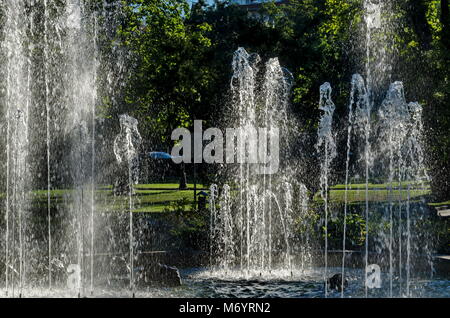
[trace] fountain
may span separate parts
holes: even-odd
[[[324,260],[324,264],[325,296],[327,296],[328,290],[328,222],[329,206],[328,208],[329,200],[328,196],[329,190],[329,180],[330,166],[332,161],[337,155],[336,150],[335,135],[334,137],[332,128],[333,116],[335,110],[335,106],[331,98],[332,89],[330,83],[324,83],[320,88],[320,93],[319,110],[325,111],[320,120],[318,132],[318,141],[316,145],[316,149],[320,153],[322,162],[321,165],[320,188],[320,194],[324,202],[324,214],[325,244],[324,251],[325,255]]]
[[[384,263],[384,250],[388,253],[389,283],[389,296],[394,297],[394,280],[398,279],[397,283],[400,296],[410,296],[411,258],[412,248],[411,243],[411,187],[422,189],[427,178],[425,171],[421,138],[422,134],[421,113],[422,107],[417,103],[406,103],[402,83],[397,81],[391,84],[378,110],[376,118],[372,110],[377,108],[375,103],[381,86],[389,77],[389,66],[386,62],[386,31],[389,25],[383,22],[383,3],[368,0],[364,2],[366,29],[366,83],[361,75],[357,74],[352,77],[348,117],[346,152],[346,162],[341,273],[341,297],[344,297],[344,287],[346,268],[346,239],[350,181],[354,172],[358,175],[361,167],[364,175],[365,207],[364,205],[365,231],[364,268],[369,269],[372,261]],[[389,199],[386,204],[381,204],[388,215],[388,233],[370,231],[369,224],[373,222],[374,204],[369,201],[369,180],[375,176],[380,184],[387,184]],[[325,156],[322,160],[322,180],[328,175],[327,157],[325,148]],[[364,270],[364,294],[367,298],[369,294],[368,274],[369,270]],[[327,224],[325,230],[325,274],[327,271]],[[402,197],[402,184],[407,184],[407,199]],[[404,240],[403,218],[406,218],[406,244]],[[321,187],[325,205],[325,214],[327,214],[328,203]],[[393,226],[398,226],[397,241],[394,245],[395,234]],[[373,35],[377,33],[376,44],[381,41],[383,45],[374,45]],[[372,255],[371,250],[379,250],[376,260]],[[394,222],[394,209],[397,209],[397,223]],[[406,248],[406,268],[402,262]],[[402,280],[402,273],[406,269],[406,282]],[[319,145],[323,136],[319,129]],[[402,291],[403,283],[406,287],[406,295]],[[394,184],[395,180],[399,184],[395,190]],[[324,274],[326,287],[328,275]],[[398,266],[394,266],[394,261],[398,261]],[[326,112],[322,120],[328,117]],[[406,215],[402,212],[406,206]],[[329,87],[328,82],[322,86]],[[321,89],[321,106],[323,93]],[[325,296],[327,296],[327,290],[325,286]],[[419,207],[423,214],[424,209]]]
[[[413,239],[426,235],[426,230],[419,225],[426,214],[423,204],[412,201],[411,195],[413,190],[423,190],[428,179],[424,163],[421,116],[422,108],[419,103],[406,103],[402,82],[393,82],[383,97],[383,86],[390,78],[386,48],[388,24],[386,14],[387,4],[368,0],[364,2],[366,41],[366,81],[359,73],[352,76],[348,112],[347,139],[345,146],[345,189],[342,215],[343,227],[341,262],[333,261],[333,267],[339,266],[341,272],[339,294],[345,298],[348,275],[362,282],[363,296],[411,296],[412,272],[419,276],[433,268],[430,245],[423,246]],[[300,226],[292,228],[293,220],[302,220],[301,215],[307,214],[307,191],[303,185],[298,185],[299,197],[294,199],[292,193],[295,183],[287,177],[293,172],[287,166],[275,175],[256,176],[248,163],[242,163],[228,173],[235,176],[229,182],[234,186],[224,185],[222,195],[217,184],[211,188],[210,255],[211,276],[229,279],[263,277],[268,280],[276,268],[286,270],[279,276],[286,280],[299,265],[293,253],[300,251],[302,273],[317,259],[310,253],[312,242],[298,238],[307,236],[307,230]],[[280,67],[276,59],[270,59],[264,67],[263,94],[259,94],[257,78],[261,61],[259,57],[240,48],[235,52],[233,63],[232,91],[235,123],[250,129],[260,125],[275,126],[280,125],[281,139],[290,133],[289,128],[293,125],[288,119],[288,99],[291,82],[288,73]],[[323,265],[324,297],[334,296],[327,286],[329,281],[329,214],[335,219],[341,207],[330,201],[330,184],[331,164],[341,150],[336,143],[333,123],[334,107],[331,83],[324,83],[320,88],[319,109],[323,111],[319,124],[316,148],[320,162],[320,195],[323,201],[324,217],[318,224],[323,224]],[[348,264],[348,257],[355,253],[348,250],[348,219],[355,210],[349,198],[352,184],[361,179],[362,174],[364,201],[356,210],[364,219],[364,247],[359,255],[363,270],[355,273],[354,264]],[[374,202],[371,198],[371,182],[375,179],[389,193],[387,202]],[[413,255],[425,260],[425,266],[422,260],[412,264]],[[301,213],[292,206],[306,206]],[[373,273],[379,270],[382,278],[374,278]],[[278,262],[274,264],[273,257],[276,253]]]
[[[254,286],[255,296],[336,297],[401,297],[433,295],[434,289],[421,281],[424,277],[434,282],[432,234],[426,229],[427,212],[418,192],[426,187],[428,180],[424,162],[422,108],[418,102],[407,103],[402,82],[392,81],[387,48],[389,23],[388,3],[374,0],[363,0],[366,62],[363,75],[353,74],[347,111],[346,144],[338,143],[334,111],[342,105],[334,105],[332,85],[328,82],[320,86],[318,107],[322,113],[318,124],[316,148],[302,150],[316,155],[318,166],[310,175],[318,175],[320,192],[305,186],[299,176],[299,165],[291,156],[299,130],[289,105],[293,76],[276,58],[264,59],[239,47],[233,55],[230,106],[224,120],[228,127],[238,126],[243,137],[229,141],[238,156],[220,170],[218,181],[209,188],[208,265],[200,274],[186,277],[189,288],[171,291],[139,289],[145,270],[154,265],[142,256],[152,247],[155,230],[166,231],[157,220],[137,215],[135,205],[140,200],[135,185],[138,181],[142,138],[138,129],[138,120],[126,114],[110,119],[121,126],[114,132],[103,130],[100,105],[108,104],[118,114],[123,113],[117,92],[123,88],[126,56],[112,41],[122,8],[122,1],[91,2],[82,0],[52,1],[4,0],[0,6],[4,19],[0,55],[0,74],[4,77],[0,102],[3,127],[1,136],[3,188],[0,226],[4,235],[0,240],[0,291],[4,297],[67,297],[181,295],[211,295],[211,284],[217,295],[246,296],[242,281]],[[344,201],[338,204],[332,194],[335,177],[333,165],[339,158],[338,153],[345,153]],[[351,228],[354,214],[359,217],[363,241],[355,252]],[[268,147],[280,144],[279,171],[271,171]],[[380,202],[371,198],[373,183],[387,193],[387,200]],[[352,188],[357,183],[362,183],[363,199],[355,203],[351,196],[361,188]],[[111,190],[105,181],[107,172],[116,178]],[[332,288],[329,277],[338,272],[338,283]],[[342,235],[337,245],[332,241],[341,231]],[[111,47],[101,46],[105,35]],[[258,140],[258,152],[251,142]],[[380,269],[380,277],[372,276]]]
[[[129,224],[129,261],[130,289],[134,297],[135,293],[134,264],[135,258],[135,254],[134,250],[135,242],[133,230],[133,197],[134,192],[133,185],[138,183],[139,160],[138,153],[138,149],[142,141],[141,136],[137,128],[138,122],[135,118],[127,115],[120,115],[120,121],[121,131],[114,140],[114,153],[119,164],[126,167],[125,169],[119,169],[119,171],[126,171],[128,175],[125,179],[125,182],[119,180],[116,185],[115,192],[122,192],[125,184],[125,191],[128,195],[129,205],[128,204]]]
[[[80,0],[70,0],[63,4],[48,0],[40,1],[3,1],[1,7],[5,17],[1,50],[2,72],[7,80],[4,88],[6,95],[2,100],[3,117],[7,125],[4,138],[1,142],[5,147],[5,173],[6,185],[4,237],[2,243],[4,270],[2,289],[6,296],[17,297],[31,295],[39,289],[39,294],[58,295],[65,284],[60,278],[62,268],[66,267],[70,271],[73,292],[80,297],[94,293],[95,268],[96,176],[96,131],[99,71],[101,56],[98,45],[99,28],[109,28],[111,11],[120,10],[120,3],[100,3],[96,8]],[[46,225],[36,223],[31,200],[35,196],[34,189],[46,189]],[[54,201],[53,192],[62,184],[71,184],[72,189],[62,203]]]
[[[394,259],[398,260],[398,267],[399,291],[401,296],[402,280],[402,271],[406,270],[406,296],[409,295],[409,280],[411,272],[411,210],[410,192],[412,187],[423,189],[427,177],[425,171],[423,159],[423,150],[421,145],[422,127],[420,116],[422,109],[418,103],[406,103],[402,83],[398,82],[391,84],[384,100],[378,110],[378,119],[372,118],[371,111],[372,107],[364,79],[358,73],[352,77],[352,88],[350,96],[347,147],[345,187],[344,220],[342,254],[342,286],[341,296],[344,297],[344,286],[346,251],[346,224],[348,208],[348,198],[350,174],[350,162],[353,158],[357,169],[359,160],[363,162],[365,174],[365,244],[364,261],[365,267],[369,268],[369,245],[373,249],[388,249],[389,287],[389,295],[393,297],[394,267]],[[377,236],[385,236],[384,232],[374,233],[369,230],[370,216],[374,209],[370,204],[368,196],[369,186],[369,171],[374,165],[375,161],[380,162],[380,166],[388,168],[387,176],[384,168],[381,169],[378,179],[385,178],[387,186],[389,193],[389,199],[386,204],[382,204],[389,213],[387,244],[377,248],[374,243],[369,242],[369,233],[374,236],[373,241],[378,240]],[[325,214],[328,209],[326,193],[326,179],[329,164],[325,149],[325,155],[322,164],[322,194],[325,204]],[[319,146],[324,136],[322,126],[328,127],[322,123],[331,121],[328,117],[331,111],[327,110],[322,118],[319,133]],[[397,207],[398,242],[394,247],[394,211]],[[406,205],[406,245],[403,239],[404,235],[402,226],[403,214],[402,208]],[[352,139],[360,139],[363,146],[359,151],[352,149]],[[327,236],[325,236],[325,273],[327,273]],[[330,93],[329,83],[324,83],[321,90],[321,105],[323,104],[323,86]],[[406,182],[408,195],[406,199],[402,197],[402,186]],[[403,253],[402,248],[406,248],[406,269],[402,261]],[[361,160],[350,157],[352,152],[360,153]],[[377,135],[372,135],[371,126],[375,126]],[[398,187],[394,190],[394,180],[398,181]],[[365,295],[368,296],[368,287],[365,283]],[[368,279],[366,270],[364,281]],[[327,224],[324,231],[327,233]]]
[[[377,179],[385,179],[389,193],[389,201],[386,208],[389,212],[389,295],[393,297],[394,261],[394,228],[393,212],[394,206],[394,177],[398,184],[398,248],[397,257],[399,263],[398,267],[400,284],[399,291],[401,296],[403,241],[402,215],[403,201],[401,192],[403,182],[408,183],[408,197],[406,201],[408,230],[406,251],[408,263],[411,255],[410,236],[410,200],[409,196],[411,184],[421,182],[421,189],[427,177],[422,175],[425,171],[421,141],[421,106],[417,103],[410,103],[412,111],[410,111],[404,97],[403,86],[402,82],[395,82],[391,84],[381,105],[378,109],[378,119],[373,118],[372,111],[375,107],[375,98],[379,93],[381,85],[390,77],[386,51],[387,43],[386,33],[390,26],[388,22],[381,20],[389,18],[386,8],[387,4],[368,0],[364,2],[366,29],[366,68],[367,84],[359,74],[353,75],[349,107],[349,112],[345,188],[343,253],[342,262],[342,285],[344,281],[346,244],[345,239],[348,199],[350,154],[355,151],[352,147],[352,142],[353,134],[361,133],[361,146],[360,152],[365,169],[365,221],[366,225],[365,238],[365,267],[369,268],[369,234],[370,210],[368,197],[370,173],[374,168],[374,162],[383,162],[388,169],[388,176],[385,175],[382,167]],[[413,135],[415,150],[411,150],[408,139],[409,134]],[[407,269],[407,297],[409,294],[409,287],[410,265]],[[409,166],[413,171],[407,176],[404,171]],[[374,45],[373,40],[374,33],[378,36],[375,42],[383,45]],[[367,284],[365,284],[365,296],[368,296]],[[364,281],[368,281],[367,270]],[[409,158],[408,165],[403,159]],[[343,290],[340,295],[344,297]]]
[[[268,275],[273,271],[286,271],[292,274],[292,267],[293,213],[302,210],[293,205],[294,190],[299,192],[299,199],[308,200],[305,187],[281,172],[274,177],[270,174],[259,174],[255,164],[241,159],[228,173],[237,177],[229,179],[229,185],[225,184],[220,193],[218,185],[213,185],[211,189],[211,212],[210,241],[213,245],[210,260],[218,260],[211,268],[225,276],[242,275],[246,277]],[[266,135],[260,134],[259,145],[275,137],[273,128],[277,126],[282,136],[286,136],[292,128],[288,119],[288,103],[292,78],[290,73],[281,67],[277,58],[269,59],[264,66],[265,71],[262,85],[257,80],[259,71],[258,67],[261,61],[258,55],[248,53],[240,47],[233,55],[233,76],[231,82],[231,89],[233,93],[233,109],[231,113],[236,121],[232,123],[251,131],[266,127],[271,128]],[[282,147],[281,163],[285,160],[289,151],[289,142],[281,139]],[[240,143],[235,146],[241,156],[248,155],[248,145]],[[302,203],[303,213],[306,207],[307,201]],[[308,262],[303,253],[303,265]],[[258,94],[260,84],[264,93]],[[289,166],[280,168],[287,170]]]
[[[6,96],[4,100],[6,112],[5,116],[6,128],[6,201],[5,223],[6,223],[4,243],[5,254],[5,295],[14,297],[22,295],[25,276],[26,258],[25,251],[24,230],[27,219],[27,208],[29,186],[26,182],[29,174],[28,158],[29,132],[28,128],[30,101],[31,97],[29,92],[30,80],[30,62],[26,55],[26,50],[18,39],[24,30],[21,19],[24,13],[20,6],[11,6],[8,11],[11,17],[5,25],[6,33],[4,49],[4,54],[7,58],[6,63]]]

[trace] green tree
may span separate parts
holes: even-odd
[[[205,35],[211,28],[207,23],[189,24],[184,23],[189,18],[190,10],[187,2],[182,0],[137,0],[128,2],[126,13],[126,18],[120,29],[120,33],[124,39],[124,43],[131,52],[134,62],[128,81],[128,89],[126,99],[126,107],[133,110],[134,115],[141,119],[141,128],[145,135],[154,142],[168,145],[167,139],[174,128],[180,126],[189,126],[202,103],[202,91],[207,90],[212,75],[207,66],[206,55],[207,49],[211,46],[211,42]]]

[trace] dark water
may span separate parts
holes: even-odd
[[[253,273],[249,274],[238,271],[232,272],[212,272],[203,268],[194,268],[181,271],[183,286],[175,288],[143,288],[136,290],[135,297],[140,298],[168,298],[173,297],[184,298],[325,298],[323,278],[323,269],[319,268],[291,273],[286,271],[274,271],[270,273]],[[450,277],[418,278],[411,278],[410,283],[410,294],[406,294],[406,282],[395,277],[393,280],[392,297],[437,298],[450,298]],[[364,298],[365,294],[363,272],[359,270],[346,270],[346,277],[349,286],[344,293],[344,298]],[[77,292],[65,289],[48,291],[45,287],[44,288],[26,289],[22,297],[77,297]],[[126,287],[116,289],[96,287],[93,295],[87,295],[83,297],[132,297],[130,290]],[[388,274],[382,273],[382,289],[369,289],[367,296],[371,298],[380,298],[391,297],[390,290],[390,280]],[[329,291],[327,297],[334,298],[342,297],[339,291]],[[329,268],[330,275],[340,272],[340,268]]]
[[[255,273],[248,275],[238,272],[234,273],[212,272],[197,268],[182,271],[184,287],[172,290],[174,296],[183,297],[244,298],[248,297],[263,298],[325,298],[323,276],[323,272],[321,268],[291,274],[284,271],[268,273]],[[445,297],[450,297],[450,279],[441,277],[427,278],[411,278],[410,283],[410,294],[406,294],[406,284],[404,280],[400,281],[398,277],[393,277],[392,297]],[[363,272],[359,270],[346,270],[346,277],[349,286],[344,293],[344,297],[353,298],[365,297],[365,292]],[[382,273],[382,289],[368,289],[368,297],[390,297],[390,280],[388,274]],[[332,298],[341,297],[341,293],[337,291],[329,291],[327,296]],[[336,273],[340,273],[340,268],[329,268],[330,276]]]

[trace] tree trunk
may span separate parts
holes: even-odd
[[[186,164],[182,163],[180,165],[180,173],[179,188],[180,190],[184,190],[188,188],[187,185],[186,174],[185,169],[185,165]]]

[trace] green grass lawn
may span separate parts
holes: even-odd
[[[135,189],[146,190],[156,190],[165,189],[178,190],[179,188],[179,184],[177,183],[153,183],[151,184],[138,184],[134,186]],[[112,185],[99,185],[98,188],[102,190],[112,190]],[[194,189],[194,184],[192,183],[187,183],[187,188],[190,189]],[[202,189],[206,187],[202,184],[197,184],[197,189]]]
[[[380,184],[368,183],[368,199],[372,202],[381,202],[391,200],[406,200],[408,197],[408,186],[410,186],[409,194],[411,199],[416,199],[422,196],[430,194],[430,184],[423,184],[407,182],[394,182],[391,184]],[[366,184],[348,184],[347,199],[349,203],[354,203],[366,201]],[[336,202],[345,202],[345,184],[339,184],[330,187],[330,200]],[[321,200],[319,193],[315,195],[315,200]],[[389,190],[390,186],[394,190]],[[398,189],[400,185],[401,190]]]
[[[132,196],[133,212],[161,212],[173,210],[174,204],[184,202],[184,210],[188,211],[192,209],[192,204],[194,201],[194,184],[188,184],[188,190],[178,190],[178,184],[174,183],[160,183],[156,184],[139,184],[134,187],[136,195]],[[102,185],[95,191],[95,195],[98,209],[103,212],[108,211],[128,211],[129,207],[129,196],[114,196],[112,192],[112,185]],[[56,190],[51,190],[50,193],[52,203],[59,203],[72,196],[73,189],[58,189]],[[47,204],[47,190],[37,190],[32,193],[34,203],[39,204]],[[197,190],[198,192],[205,187],[201,184],[197,184]],[[91,195],[88,189],[86,195]]]
[[[379,202],[388,201],[391,197],[393,201],[401,199],[405,201],[408,197],[408,191],[404,190],[401,191],[397,190],[388,191],[390,190],[369,190],[368,195],[369,201],[374,202]],[[364,189],[359,190],[348,190],[347,195],[348,202],[353,203],[358,202],[362,202],[366,200],[366,194]],[[330,190],[330,200],[336,202],[345,202],[345,191],[336,191]],[[428,190],[411,190],[409,194],[411,199],[414,199],[426,195],[430,193]],[[316,194],[316,199],[320,198]]]
[[[170,210],[172,205],[178,202],[184,202],[184,209],[190,210],[191,206],[194,201],[194,190],[141,190],[137,187],[135,196],[132,196],[132,202],[135,212],[162,212],[168,209]],[[110,192],[99,193],[97,200],[99,203],[99,208],[106,211],[111,210],[116,211],[129,210],[129,196],[115,196]]]
[[[442,206],[446,206],[450,205],[450,199],[449,201],[434,203],[429,203],[430,206],[436,206],[434,207]]]
[[[192,205],[194,201],[194,185],[190,183],[187,190],[178,190],[178,183],[156,183],[154,184],[139,184],[134,187],[137,194],[132,197],[133,209],[134,212],[159,212],[172,211],[175,205],[182,205],[184,210],[188,211],[192,209]],[[97,207],[100,211],[128,211],[129,207],[129,196],[114,196],[112,192],[112,186],[108,185],[102,185],[97,188],[95,192]],[[406,190],[407,184],[402,184],[403,191],[395,190],[390,191],[386,189],[387,184],[369,184],[368,198],[372,202],[379,202],[388,201],[391,196],[394,201],[400,199],[405,200],[409,194]],[[347,194],[349,203],[355,203],[364,202],[366,198],[365,189],[365,184],[351,184]],[[71,193],[75,190],[63,189],[50,190],[52,203],[59,203],[71,199]],[[330,192],[330,202],[344,202],[345,198],[345,185],[336,185],[331,187]],[[33,192],[33,200],[36,204],[47,205],[47,190],[37,190]],[[429,194],[429,190],[419,189],[421,190],[410,190],[410,195],[412,199],[416,199],[421,196]],[[450,204],[450,201],[439,203],[430,203],[436,206]],[[197,191],[207,188],[205,185],[197,184]],[[319,194],[315,194],[315,201],[321,201]],[[394,183],[393,186],[397,187],[399,183]],[[0,198],[4,197],[4,194],[0,194]]]
[[[178,189],[180,184],[176,183],[155,183],[153,184],[141,184],[135,185],[134,189],[139,189],[143,190],[148,189],[146,190],[157,189]],[[194,184],[192,183],[188,183],[187,185],[188,189],[194,189]],[[203,189],[205,186],[202,184],[197,184],[197,189]]]
[[[429,189],[430,185],[426,183],[424,184],[405,182],[400,183],[398,182],[393,182],[392,185],[393,188],[398,188],[399,184],[401,184],[401,188],[403,189],[407,189],[408,185],[411,185],[411,189],[417,188],[424,189]],[[381,184],[377,184],[369,183],[368,186],[369,189],[388,189],[391,185],[388,183]],[[349,184],[347,189],[352,190],[365,189],[366,187],[365,183],[362,183],[358,184]],[[340,184],[329,187],[332,190],[345,190],[345,184]]]

